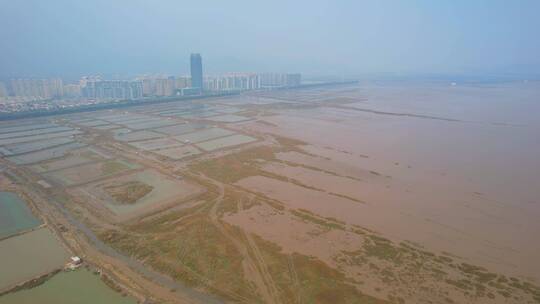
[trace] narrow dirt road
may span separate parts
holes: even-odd
[[[200,174],[201,177],[217,186],[219,193],[209,213],[210,218],[212,222],[234,245],[238,251],[242,254],[244,271],[248,279],[255,283],[257,289],[265,303],[277,304],[281,303],[276,285],[269,272],[266,264],[263,259],[259,249],[250,235],[244,232],[245,240],[240,239],[227,230],[219,218],[218,213],[219,207],[223,201],[225,194],[225,184]]]
[[[10,166],[11,172],[16,172],[12,176],[25,192],[32,197],[34,201],[39,201],[40,211],[52,228],[58,224],[71,227],[80,249],[93,260],[102,262],[97,264],[113,272],[120,272],[131,273],[129,277],[131,281],[137,282],[137,285],[152,289],[153,293],[163,297],[169,301],[176,303],[204,304],[208,303],[217,304],[224,303],[218,298],[186,286],[179,282],[150,268],[134,258],[123,255],[99,239],[92,230],[74,216],[63,206],[62,202],[69,202],[69,197],[61,191],[56,191],[49,193],[39,187],[34,185],[33,180],[37,179],[33,174]]]

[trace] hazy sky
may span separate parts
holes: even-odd
[[[244,71],[286,71],[325,75],[348,75],[385,72],[396,73],[441,73],[472,72],[519,68],[534,71],[540,67],[540,0],[480,0],[326,1],[317,0],[299,1],[269,0],[265,1],[137,0],[86,0],[0,0],[0,77],[76,76],[97,73],[166,73],[178,75],[189,72],[189,52],[200,52],[203,56],[205,72]]]

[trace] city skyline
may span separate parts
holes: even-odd
[[[197,89],[208,92],[231,91],[238,91],[301,86],[303,76],[299,73],[256,73],[230,72],[219,75],[207,75],[202,77],[202,88],[192,86],[191,77],[185,76],[176,77],[163,75],[157,76],[139,76],[128,79],[109,79],[98,76],[83,76],[76,82],[65,82],[60,78],[17,78],[4,82],[0,81],[0,102],[26,102],[42,100],[51,100],[67,98],[114,99],[124,99],[131,100],[146,97],[163,97],[179,95],[183,95],[182,89]]]
[[[268,89],[282,87],[296,87],[301,85],[301,73],[248,73],[230,72],[218,75],[203,75],[202,57],[200,53],[190,53],[190,76],[175,76],[162,74],[152,75],[139,75],[135,77],[112,79],[108,79],[100,75],[82,76],[78,80],[64,83],[62,78],[13,78],[8,80],[7,85],[0,81],[0,103],[23,103],[36,101],[57,100],[66,98],[75,100],[79,98],[94,100],[135,100],[150,97],[167,97],[176,96],[199,95],[209,92],[243,91],[248,90]]]
[[[0,112],[5,114],[47,112],[65,109],[81,109],[98,104],[102,106],[114,106],[114,102],[153,102],[169,98],[219,95],[232,93],[237,94],[242,91],[298,87],[302,84],[302,76],[298,73],[245,73],[231,72],[219,75],[203,75],[202,56],[198,53],[191,53],[190,58],[190,76],[150,75],[140,75],[134,78],[124,79],[111,79],[98,75],[82,77],[75,82],[65,82],[60,78],[41,79],[31,78],[12,78],[6,84],[0,80]]]

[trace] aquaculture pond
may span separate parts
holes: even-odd
[[[51,304],[92,304],[96,303],[119,304],[133,304],[137,302],[134,299],[124,296],[110,288],[101,280],[99,275],[85,269],[69,272],[61,272],[54,276],[43,284],[33,288],[7,294],[0,298],[0,304],[28,304],[32,303]]]
[[[22,231],[33,228],[41,224],[41,222],[35,217],[33,215],[28,207],[22,199],[17,194],[10,192],[0,192],[0,239],[2,239]]]
[[[0,241],[0,291],[8,289],[13,286],[53,271],[57,269],[61,269],[68,260],[69,254],[64,248],[60,242],[47,228],[42,228],[6,239]]]

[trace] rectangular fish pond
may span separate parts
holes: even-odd
[[[35,217],[34,217],[29,208],[21,198],[17,194],[10,192],[0,192],[0,240],[22,231],[34,228],[40,225],[42,223]]]

